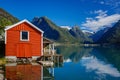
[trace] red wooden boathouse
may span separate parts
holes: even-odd
[[[31,23],[27,20],[22,20],[24,21],[21,21],[13,25],[9,26],[6,27],[5,32],[5,49],[6,47],[5,52],[6,50],[5,54],[6,58],[11,58],[15,59],[20,58],[32,58],[34,59],[39,57],[43,55],[43,31]]]

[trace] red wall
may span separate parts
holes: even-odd
[[[22,23],[12,28],[7,30],[6,33],[7,36],[6,41],[6,56],[11,56],[24,57],[24,56],[23,54],[22,56],[23,51],[25,52],[25,57],[37,56],[41,56],[41,51],[42,53],[41,49],[42,51],[42,45],[41,47],[42,41],[41,42],[42,38],[42,33],[32,27],[28,23],[24,22],[25,23]],[[29,31],[29,41],[20,41],[20,31],[23,31],[21,30],[28,31]],[[24,49],[23,48],[23,47],[28,47]]]

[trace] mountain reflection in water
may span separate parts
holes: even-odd
[[[57,46],[56,48],[56,52],[64,56],[64,62],[62,63],[56,63],[54,67],[44,67],[39,64],[6,64],[4,68],[2,69],[6,72],[3,72],[1,71],[0,76],[0,78],[4,76],[7,80],[120,80],[120,48],[118,47],[90,47],[72,46]],[[1,70],[1,68],[0,69]]]
[[[56,68],[55,69],[55,76],[56,80],[120,80],[120,61],[119,63],[120,59],[120,48],[112,47],[88,47],[72,46],[59,46],[56,48],[58,53],[64,55],[65,59],[64,61],[64,65],[62,69]],[[62,76],[58,78],[59,75]],[[64,71],[64,73],[61,72]]]

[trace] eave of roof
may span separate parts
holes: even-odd
[[[26,19],[23,20],[17,23],[10,26],[6,26],[5,31],[10,29],[22,23],[26,22],[27,23],[37,30],[42,33],[44,33],[44,31],[43,31],[33,24]]]
[[[43,37],[43,43],[55,43],[53,41],[47,38]]]

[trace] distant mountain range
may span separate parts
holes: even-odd
[[[91,36],[91,37],[95,43],[96,42],[103,36],[104,32],[105,33],[111,28],[109,27],[107,27],[103,29],[98,31],[92,35]]]
[[[114,26],[106,31],[98,41],[97,39],[97,43],[107,43],[110,44],[108,43],[113,44],[120,44],[120,19]]]
[[[83,33],[79,26],[75,26],[73,27],[69,30],[69,31],[71,35],[77,39],[83,41],[81,42],[85,42],[89,41],[90,42],[91,41],[90,38],[87,37],[89,37],[87,33]]]
[[[84,34],[80,29],[79,27],[73,27],[73,28],[68,30],[67,28],[62,28],[58,26],[49,19],[46,17],[42,17],[38,18],[40,17],[35,17],[32,21],[32,23],[44,31],[44,37],[46,37],[53,40],[57,42],[68,43],[82,43],[87,39]]]
[[[99,31],[93,34],[92,34],[88,32],[83,32],[80,28],[79,26],[75,26],[71,28],[70,29],[68,25],[66,29],[64,25],[64,28],[60,28],[62,27],[56,25],[56,24],[46,17],[35,17],[34,19],[33,17],[32,23],[44,31],[44,37],[48,38],[56,42],[62,43],[98,43],[102,44],[106,43],[111,44],[120,44],[120,19],[113,27],[109,28],[106,28]],[[19,21],[19,19],[18,19],[7,12],[1,8],[0,9],[0,38],[4,39],[4,30],[5,26],[14,24],[15,23]],[[92,41],[93,39],[93,42]]]

